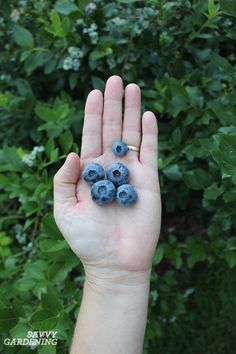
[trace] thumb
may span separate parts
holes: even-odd
[[[59,203],[68,206],[75,205],[78,201],[76,195],[76,185],[78,181],[80,174],[80,159],[77,154],[72,152],[67,156],[66,160],[62,166],[55,175],[53,183],[54,183],[54,204],[56,205]]]

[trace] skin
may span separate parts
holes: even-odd
[[[142,353],[143,339],[145,330],[149,291],[150,276],[152,260],[159,236],[161,220],[161,204],[157,165],[157,122],[154,113],[146,111],[141,118],[141,90],[134,82],[125,87],[124,117],[122,117],[122,106],[123,84],[122,79],[118,76],[111,76],[106,83],[104,95],[98,90],[92,90],[86,99],[81,154],[80,158],[75,152],[69,154],[64,164],[56,174],[54,178],[54,214],[56,223],[73,251],[79,258],[83,264],[85,271],[85,280],[83,297],[72,344],[71,353],[88,354],[92,353],[101,354],[112,353],[133,354]],[[114,202],[108,205],[100,206],[93,202],[90,194],[91,186],[81,179],[81,173],[84,167],[91,162],[99,163],[105,168],[112,163],[120,161],[130,169],[130,182],[136,189],[138,193],[138,202],[130,208],[125,208]],[[123,158],[115,157],[111,149],[113,144],[117,140],[123,140],[129,145],[140,147],[140,152],[129,151]]]

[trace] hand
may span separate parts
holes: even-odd
[[[122,125],[122,98],[123,88],[122,79],[118,76],[111,76],[107,81],[105,89],[104,100],[101,91],[95,89],[89,93],[86,103],[81,152],[81,159],[76,153],[70,153],[64,164],[56,174],[54,178],[54,214],[57,225],[72,249],[82,262],[87,276],[93,281],[111,281],[118,282],[143,279],[142,275],[150,274],[152,259],[160,233],[161,205],[157,166],[157,124],[155,116],[152,112],[146,111],[141,120],[141,90],[136,84],[129,84],[125,90],[125,102],[124,119]],[[121,161],[130,169],[130,183],[134,185],[138,193],[138,200],[136,204],[128,208],[122,207],[115,202],[102,206],[97,205],[91,198],[91,187],[80,177],[83,169],[88,163],[93,162],[101,164],[105,168],[115,161]],[[140,147],[140,152],[129,151],[121,160],[112,153],[111,147],[116,140],[123,140],[129,145]]]

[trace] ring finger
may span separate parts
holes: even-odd
[[[126,145],[132,145],[139,149],[141,142],[141,91],[138,85],[132,83],[127,85],[125,91],[125,101],[124,120],[123,125],[122,140],[128,144]],[[139,152],[134,151],[130,151],[131,155],[137,157],[139,156]]]

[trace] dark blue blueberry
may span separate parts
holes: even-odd
[[[129,171],[127,167],[123,164],[118,162],[119,163],[114,163],[110,165],[107,169],[106,173],[107,175],[107,179],[110,181],[117,187],[128,182],[129,178]]]
[[[113,153],[117,156],[119,157],[123,157],[128,151],[128,147],[126,143],[121,141],[117,141],[113,144],[112,149]]]
[[[107,180],[100,180],[92,185],[91,192],[91,196],[93,201],[100,205],[104,205],[110,203],[115,197],[116,193],[116,189],[113,183]]]
[[[82,174],[83,178],[86,182],[91,183],[91,184],[103,179],[104,179],[105,175],[105,173],[104,169],[100,164],[96,163],[89,163],[84,169]]]
[[[132,185],[128,184],[123,184],[117,189],[116,196],[116,201],[121,205],[127,207],[132,206],[137,201],[138,197],[138,195],[135,189]]]

